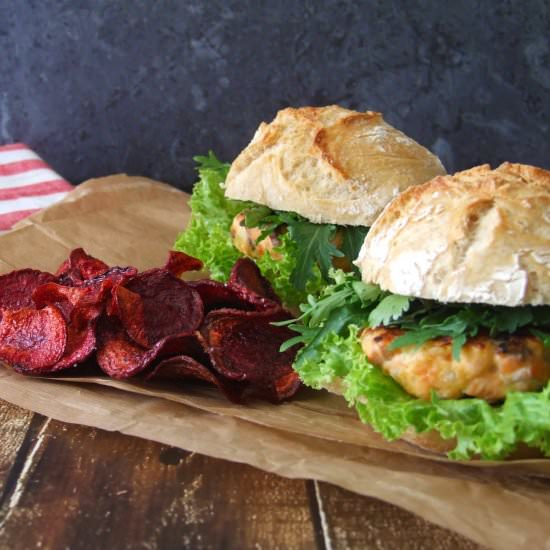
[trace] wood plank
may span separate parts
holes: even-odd
[[[32,470],[33,459],[40,446],[36,444],[37,437],[47,420],[41,416],[2,401],[0,401],[0,440],[2,444],[0,450],[0,541],[10,511],[16,507],[25,483]]]
[[[19,408],[0,400],[0,487],[4,486],[6,479],[24,439],[34,413]]]
[[[35,454],[36,459],[17,505],[5,520],[0,535],[3,547],[16,548],[34,547],[83,549],[102,548],[142,548],[146,549],[187,547],[198,548],[313,548],[317,546],[313,519],[310,511],[306,481],[286,479],[259,471],[249,466],[189,453],[148,441],[80,426],[51,421],[42,435],[42,449]]]
[[[13,472],[18,458],[23,459],[28,447],[31,443],[32,435],[28,433],[30,427],[33,422],[34,413],[10,404],[4,401],[0,400],[0,439],[1,443],[0,448],[0,511],[1,507],[2,498],[5,498],[6,486],[9,477],[14,475]]]
[[[431,524],[408,512],[378,500],[359,496],[329,484],[288,480],[242,465],[193,454],[144,440],[48,420],[0,401],[0,496],[0,540],[3,547],[24,548],[40,545],[46,547],[94,548],[108,546],[119,548],[156,548],[188,546],[198,548],[290,547],[295,548],[452,548],[470,550],[478,548],[475,544],[451,532]]]
[[[428,522],[409,512],[393,505],[374,498],[363,497],[329,484],[316,482],[316,495],[324,533],[327,540],[327,546],[333,550],[346,549],[392,549],[409,550],[427,548],[431,550],[445,550],[449,548],[456,550],[480,550],[480,546],[462,536]]]

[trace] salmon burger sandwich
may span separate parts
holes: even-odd
[[[286,305],[295,306],[305,300],[308,293],[315,295],[329,282],[328,272],[331,267],[358,271],[351,262],[356,258],[368,229],[389,201],[406,188],[417,185],[446,172],[438,158],[405,134],[386,123],[380,113],[354,111],[333,105],[325,107],[288,108],[278,112],[272,123],[260,125],[249,144],[230,165],[222,163],[213,155],[198,158],[200,179],[194,188],[191,200],[192,218],[187,230],[178,237],[175,248],[202,259],[214,279],[226,281],[235,260],[244,256],[252,258]]]
[[[502,459],[521,449],[550,455],[550,171],[526,165],[506,163],[493,170],[487,164],[451,175],[436,177],[421,185],[410,187],[390,202],[369,230],[355,264],[361,273],[361,281],[339,270],[331,270],[333,283],[302,306],[302,317],[293,326],[300,334],[285,345],[303,344],[294,366],[305,384],[342,394],[357,410],[361,419],[390,440],[402,438],[435,452],[446,452],[454,459]]]

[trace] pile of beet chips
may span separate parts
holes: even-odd
[[[0,276],[0,358],[21,374],[46,375],[92,363],[113,379],[126,379],[139,375],[143,378],[198,379],[217,385],[231,401],[240,402],[251,396],[278,402],[290,397],[299,389],[300,381],[291,367],[297,350],[293,348],[283,353],[278,352],[280,345],[294,334],[287,328],[271,324],[291,317],[252,261],[243,259],[236,262],[227,285],[208,279],[185,282],[179,277],[183,272],[201,270],[202,262],[179,252],[170,252],[166,266],[142,272],[133,267],[112,267],[76,248],[55,274],[28,269],[19,270]]]

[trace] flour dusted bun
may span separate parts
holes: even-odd
[[[408,189],[390,203],[370,230],[356,263],[361,270],[364,281],[376,283],[393,293],[450,302],[482,303],[509,306],[550,304],[550,171],[526,165],[505,163],[494,170],[484,165],[451,175],[437,177],[423,185]]]
[[[335,106],[320,107],[288,108],[280,111],[270,124],[262,123],[250,143],[233,162],[226,183],[226,196],[232,199],[247,200],[262,204],[276,210],[293,211],[316,223],[329,223],[370,226],[387,203],[400,192],[410,186],[422,183],[445,171],[438,158],[406,135],[384,122],[381,114],[373,112],[362,113]]]

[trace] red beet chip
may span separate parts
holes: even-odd
[[[102,317],[98,323],[97,332],[98,343],[97,350],[97,360],[100,367],[108,376],[117,379],[125,379],[135,376],[151,365],[156,359],[176,354],[184,354],[193,353],[198,347],[197,338],[192,334],[188,334],[168,337],[158,342],[151,348],[147,349],[134,342],[127,334],[117,318]]]
[[[109,376],[113,378],[120,379],[128,378],[142,371],[149,364],[149,352],[131,340],[116,319],[111,319],[108,321],[102,319],[98,326],[97,332],[98,344],[97,355],[97,361],[101,369]]]
[[[93,308],[94,310],[101,309],[107,298],[107,288],[99,285],[96,287],[92,286],[86,287],[70,287],[51,282],[40,286],[33,293],[32,298],[37,308],[41,308],[48,305],[55,305],[63,314],[67,322],[70,321],[74,310],[81,310]]]
[[[161,361],[147,377],[147,380],[162,379],[180,381],[192,379],[205,381],[218,387],[230,401],[237,403],[241,403],[243,394],[246,388],[246,384],[244,384],[225,379],[217,373],[213,371],[204,364],[187,355],[179,355]]]
[[[83,329],[76,329],[70,326],[67,327],[67,337],[65,349],[62,357],[55,363],[38,370],[19,365],[13,365],[14,370],[23,374],[37,374],[41,375],[54,373],[66,369],[75,367],[85,362],[92,354],[96,348],[96,337],[94,327],[95,323],[91,323]]]
[[[134,276],[139,272],[135,267],[130,266],[124,267],[117,267],[119,266],[110,268],[106,271],[92,278],[83,281],[82,286],[93,286],[102,284],[105,282],[112,288],[120,284]]]
[[[65,351],[60,360],[53,366],[49,372],[56,372],[65,369],[75,367],[88,359],[96,349],[95,321],[90,321],[86,326],[82,327],[68,326],[67,333],[67,339]]]
[[[65,351],[61,359],[44,372],[53,372],[72,367],[86,360],[93,352],[96,346],[95,325],[96,320],[102,312],[107,298],[108,284],[104,282],[94,287],[69,287],[53,283],[43,285],[35,290],[33,298],[38,308],[54,305],[62,313],[67,325],[67,339]]]
[[[203,261],[188,255],[182,252],[171,250],[164,268],[173,275],[177,277],[181,276],[184,273],[190,271],[197,271],[203,269]]]
[[[151,347],[157,342],[169,336],[196,331],[201,324],[204,316],[204,308],[200,295],[185,282],[162,269],[153,269],[135,276],[122,286],[117,289],[116,296],[117,310],[123,325],[133,340],[144,347]]]
[[[253,304],[255,310],[267,310],[280,308],[280,301],[267,280],[262,276],[260,271],[256,264],[251,260],[247,258],[242,258],[237,261],[233,267],[227,286],[231,288],[237,292],[243,301]]]
[[[0,325],[0,357],[17,370],[21,370],[38,374],[47,370],[61,359],[65,350],[67,338],[67,325],[59,309],[49,306],[39,310],[32,308],[24,308],[13,311],[4,309]]]
[[[250,258],[240,258],[234,265],[231,272],[228,283],[231,287],[236,288],[246,293],[255,295],[273,302],[280,303],[279,299],[268,280],[262,276],[258,267]]]
[[[256,305],[260,302],[256,299],[248,299],[238,290],[225,284],[209,279],[201,279],[194,281],[189,281],[188,284],[199,293],[204,305],[205,313],[214,309],[225,308],[230,308],[246,310],[256,310]]]
[[[68,259],[64,261],[62,265],[57,269],[56,275],[62,284],[79,284],[83,281],[96,277],[106,272],[110,268],[107,264],[89,255],[81,248],[77,248],[72,251]]]
[[[252,312],[233,310],[217,310],[208,314],[201,330],[204,345],[215,369],[226,378],[239,381],[247,381],[250,385],[250,392],[255,395],[276,402],[292,396],[300,386],[299,378],[291,368],[297,351],[295,347],[282,353],[278,351],[282,343],[295,335],[286,327],[275,326],[271,323],[288,319],[288,315],[283,310]]]
[[[37,287],[44,284],[55,280],[55,276],[49,273],[39,271],[30,269],[23,269],[0,276],[0,309],[6,309],[15,310],[33,306],[32,294]]]
[[[39,308],[48,305],[54,305],[62,312],[67,324],[67,342],[65,351],[61,360],[51,367],[47,372],[53,372],[78,365],[88,359],[95,350],[96,346],[96,340],[95,327],[97,319],[103,311],[107,302],[111,296],[111,289],[136,273],[135,268],[113,268],[97,277],[84,281],[80,286],[72,287],[51,283],[38,287],[33,294],[33,300]]]
[[[84,281],[78,286],[68,286],[56,283],[50,283],[39,286],[34,291],[32,298],[38,308],[48,305],[54,304],[61,309],[68,321],[74,308],[97,308],[101,309],[111,301],[111,290],[136,274],[136,269],[132,267],[124,268],[114,267],[97,277]]]

